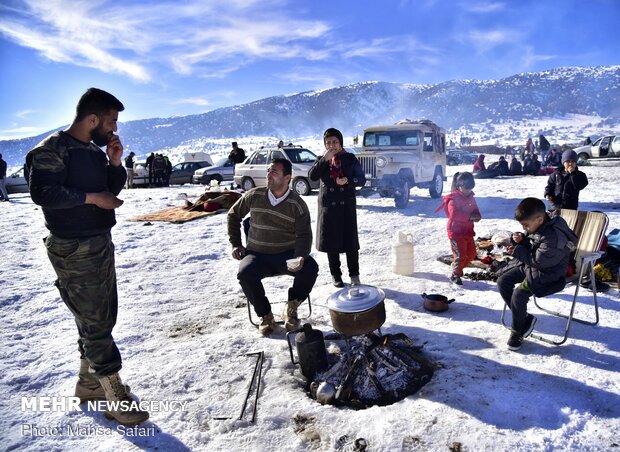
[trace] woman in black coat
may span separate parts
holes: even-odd
[[[314,181],[321,181],[318,199],[317,240],[317,249],[328,254],[329,265],[333,283],[337,287],[343,287],[342,274],[340,267],[340,253],[346,253],[348,269],[352,284],[360,284],[359,271],[359,247],[356,212],[356,186],[363,186],[365,182],[364,172],[354,154],[344,151],[342,134],[338,129],[330,128],[324,132],[324,143],[326,150],[323,156],[319,157],[309,172],[309,177]]]

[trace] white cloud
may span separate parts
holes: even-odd
[[[490,1],[471,1],[469,2],[465,2],[461,4],[462,9],[469,12],[483,14],[495,13],[503,10],[506,6],[504,2]]]
[[[206,99],[199,97],[191,97],[187,98],[183,98],[175,100],[170,103],[175,104],[188,104],[198,106],[206,106],[210,104],[210,102]]]

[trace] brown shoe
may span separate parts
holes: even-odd
[[[131,397],[129,393],[126,391],[126,387],[122,382],[118,373],[99,378],[100,383],[104,390],[109,407],[105,412],[106,418],[115,420],[121,424],[126,425],[136,425],[146,421],[149,417],[149,413],[139,408]]]
[[[291,300],[287,302],[282,314],[282,318],[285,323],[285,329],[288,331],[292,331],[300,328],[300,322],[298,316],[297,309],[301,302],[297,300]]]
[[[259,333],[264,336],[267,336],[273,332],[276,326],[276,323],[273,315],[271,312],[265,316],[261,317],[261,322],[258,327]]]
[[[80,359],[80,368],[77,382],[75,388],[75,397],[79,397],[80,403],[84,403],[90,401],[106,400],[105,392],[98,379],[90,370],[89,364],[86,359]],[[125,385],[125,389],[127,393],[131,392],[129,386]]]

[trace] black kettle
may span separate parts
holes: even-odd
[[[302,375],[312,382],[316,373],[326,369],[328,365],[327,354],[323,333],[319,330],[315,329],[307,322],[301,329],[291,331],[287,333],[287,339],[292,363],[300,365]],[[292,334],[296,334],[295,341],[295,347],[297,351],[298,361],[295,361],[290,337]]]

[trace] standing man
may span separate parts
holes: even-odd
[[[0,156],[0,192],[2,196],[2,201],[9,201],[8,194],[6,187],[6,181],[7,165],[6,161],[3,160],[2,155],[1,153]]]
[[[149,183],[149,187],[153,187],[153,161],[156,155],[152,152],[146,160],[146,164],[148,171]]]
[[[232,206],[228,214],[227,221],[229,240],[233,247],[232,257],[240,261],[237,277],[248,302],[252,304],[256,313],[261,319],[258,332],[268,336],[274,329],[276,325],[269,301],[265,295],[262,279],[271,276],[287,274],[295,277],[293,285],[288,291],[288,301],[282,315],[287,332],[299,328],[297,308],[307,298],[313,287],[318,274],[318,264],[310,255],[312,240],[312,234],[310,216],[307,205],[301,197],[289,188],[292,171],[291,162],[283,158],[277,158],[272,160],[267,172],[267,187],[258,187],[250,190]],[[242,244],[240,225],[242,221],[249,213],[250,219],[246,248]],[[287,264],[287,260],[297,258],[297,262]]]
[[[123,424],[134,425],[147,420],[149,414],[127,403],[121,404],[117,402],[132,400],[118,373],[122,366],[120,353],[112,337],[112,331],[116,321],[118,304],[113,242],[111,238],[111,229],[116,223],[114,210],[124,203],[117,196],[125,184],[126,172],[121,163],[123,148],[119,137],[115,134],[119,112],[124,110],[123,104],[110,93],[91,87],[82,96],[77,105],[75,118],[67,130],[54,133],[36,146],[25,158],[30,175],[30,193],[34,202],[42,207],[46,226],[50,232],[45,241],[48,256],[58,278],[55,283],[58,288],[62,299],[74,316],[79,335],[78,344],[81,362],[75,394],[82,402],[90,400],[105,400],[116,403],[116,409],[108,409],[105,414]],[[102,151],[99,146],[106,146],[106,152]]]
[[[130,152],[130,153],[125,159],[125,166],[127,174],[127,188],[133,188],[134,168],[134,158],[135,154],[134,152]]]
[[[233,163],[234,165],[238,163],[242,163],[245,159],[246,158],[245,151],[241,148],[238,147],[238,143],[236,142],[232,142],[232,149],[228,157]]]

